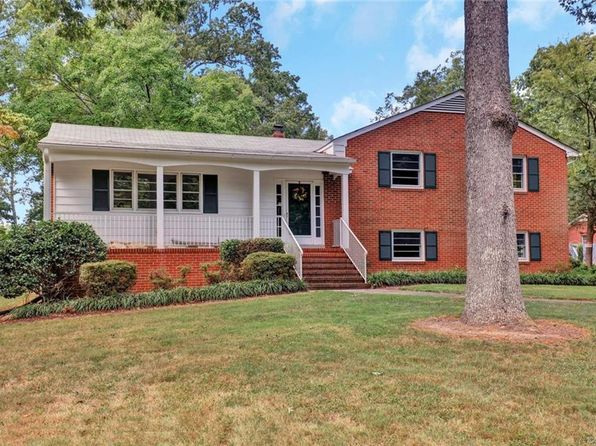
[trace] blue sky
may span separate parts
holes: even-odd
[[[420,70],[433,68],[446,59],[451,51],[463,48],[463,0],[360,1],[328,0],[283,0],[279,1],[256,1],[262,16],[264,36],[280,48],[284,68],[301,77],[300,86],[309,94],[309,100],[325,128],[336,136],[368,123],[377,107],[382,105],[385,94],[390,91],[400,92]],[[518,75],[526,69],[537,48],[568,39],[582,32],[596,29],[577,25],[574,19],[560,7],[557,0],[509,0],[510,32],[510,63],[512,78]]]

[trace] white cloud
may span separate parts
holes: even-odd
[[[267,19],[268,27],[271,31],[274,40],[278,46],[283,47],[288,44],[290,36],[289,28],[297,23],[299,14],[306,6],[306,0],[290,0],[277,3],[277,6]]]
[[[540,29],[545,27],[548,23],[557,13],[561,13],[562,10],[556,0],[517,0],[511,6],[509,14],[509,20],[512,22],[519,22],[529,26],[531,29]]]
[[[358,100],[353,96],[345,96],[340,101],[335,103],[333,113],[330,120],[333,127],[332,130],[335,135],[340,135],[346,133],[352,129],[360,127],[369,123],[376,113],[366,104]]]
[[[426,69],[431,69],[445,62],[451,53],[457,49],[445,47],[439,49],[436,53],[429,52],[423,44],[419,44],[417,43],[412,46],[408,52],[406,60],[409,71],[413,74]]]
[[[362,2],[358,3],[348,24],[349,35],[353,40],[361,42],[369,42],[387,38],[394,29],[398,16],[398,6],[397,2],[385,2],[376,1],[372,2]]]

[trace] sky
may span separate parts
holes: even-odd
[[[314,0],[256,1],[261,12],[264,36],[281,49],[283,67],[301,78],[300,86],[309,96],[309,101],[324,127],[333,135],[337,136],[369,123],[377,107],[382,105],[387,92],[401,92],[404,86],[412,82],[418,71],[433,68],[445,61],[451,52],[463,48],[464,33],[463,0],[388,0],[380,1]],[[562,9],[557,0],[509,0],[510,52],[510,66],[512,79],[522,73],[539,47],[553,44],[587,31],[596,31],[596,26],[578,26],[574,18]]]

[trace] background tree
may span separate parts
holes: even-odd
[[[510,91],[507,9],[507,0],[465,0],[465,52],[467,191],[467,278],[464,310],[461,318],[464,323],[477,325],[494,323],[505,324],[521,324],[528,319],[521,293],[515,231],[515,213],[511,165],[512,153],[512,136],[517,127],[517,119],[512,109]]]
[[[462,50],[451,53],[449,58],[445,60],[445,64],[441,64],[432,70],[426,70],[417,73],[415,80],[412,84],[405,87],[400,95],[391,92],[386,95],[384,105],[377,109],[375,119],[377,121],[417,106],[431,101],[439,97],[450,93],[464,87],[464,58]]]
[[[17,203],[23,203],[31,195],[31,183],[25,179],[19,180],[19,176],[25,177],[30,174],[35,175],[37,164],[38,155],[35,145],[38,136],[31,130],[31,120],[22,115],[0,107],[0,218],[14,224],[18,224],[17,209]]]
[[[559,2],[564,9],[568,12],[575,16],[578,24],[592,23],[596,23],[596,8],[594,0],[559,0]]]
[[[570,165],[569,188],[569,199],[570,209],[573,215],[585,215],[587,220],[587,242],[583,249],[584,261],[590,268],[592,266],[593,252],[594,228],[596,225],[596,155],[593,150],[582,153],[582,155]]]

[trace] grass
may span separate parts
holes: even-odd
[[[6,310],[17,307],[23,305],[28,302],[35,298],[35,294],[25,294],[17,298],[9,299],[0,296],[0,310]]]
[[[241,301],[184,306],[29,322],[19,322],[1,325],[2,364],[0,368],[0,428],[2,443],[51,445],[58,444],[323,444],[538,445],[593,444],[596,437],[595,341],[591,340],[555,347],[454,340],[415,331],[408,326],[413,320],[436,315],[460,313],[463,302],[441,297],[415,297],[360,293],[316,292]],[[530,302],[528,307],[532,317],[564,319],[596,330],[596,305],[586,303]]]
[[[577,286],[555,285],[522,285],[522,292],[525,297],[532,298],[552,299],[575,300],[596,300],[596,286]],[[465,285],[455,284],[422,284],[418,285],[411,285],[400,287],[405,290],[413,290],[417,291],[446,293],[463,294]]]

